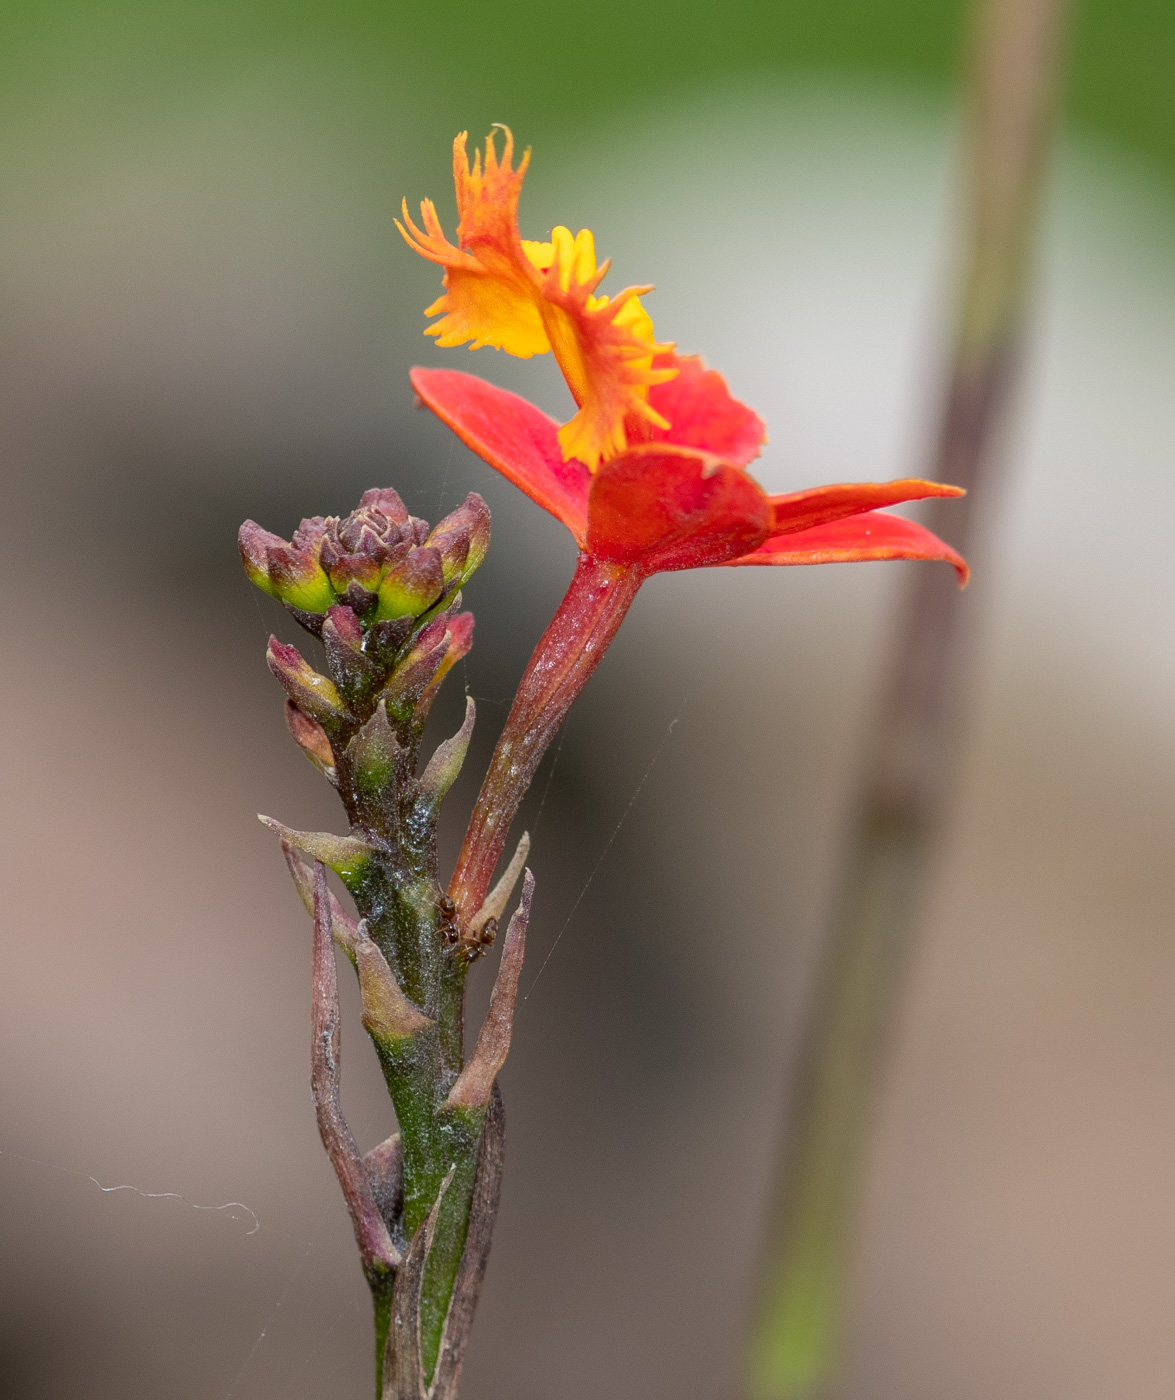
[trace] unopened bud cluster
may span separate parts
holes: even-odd
[[[319,629],[323,616],[336,604],[348,606],[364,627],[418,617],[441,604],[467,581],[485,557],[490,539],[490,514],[481,497],[472,492],[461,506],[431,530],[426,521],[410,516],[397,492],[387,488],[366,491],[357,509],[344,519],[317,516],[303,521],[289,543],[249,520],[241,527],[239,542],[244,566],[252,582],[287,605],[311,631]]]
[[[357,827],[388,833],[387,794],[410,776],[424,719],[446,674],[472,645],[473,616],[459,611],[461,587],[487,554],[491,515],[476,493],[434,528],[410,515],[394,489],[366,491],[357,509],[345,518],[320,517],[304,520],[288,542],[249,521],[240,529],[239,544],[245,568],[252,581],[283,603],[303,627],[322,640],[327,674],[317,672],[296,648],[271,637],[268,653],[269,666],[288,694],[287,719],[291,733],[311,761],[337,786]],[[456,754],[439,753],[429,771],[435,804],[456,776]]]

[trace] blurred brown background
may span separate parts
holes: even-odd
[[[368,1298],[307,1096],[309,928],[257,810],[299,826],[339,827],[333,796],[287,740],[263,644],[294,629],[240,574],[234,532],[245,515],[286,534],[305,513],[346,511],[367,485],[395,484],[415,513],[434,520],[476,488],[494,509],[494,547],[466,596],[478,619],[475,648],[436,709],[437,738],[458,726],[464,688],[479,699],[479,736],[447,809],[451,851],[520,669],[571,573],[570,540],[411,405],[404,370],[418,360],[468,367],[563,411],[554,368],[437,350],[418,333],[437,280],[390,227],[400,193],[435,195],[449,223],[448,140],[505,118],[536,151],[523,205],[526,230],[588,223],[623,283],[650,279],[658,333],[706,356],[768,420],[772,441],[755,473],[770,490],[917,470],[930,427],[950,252],[957,12],[886,4],[886,26],[843,4],[822,25],[798,4],[763,28],[684,7],[672,54],[651,57],[647,84],[623,39],[658,33],[653,8],[606,16],[622,56],[591,88],[580,51],[555,82],[558,23],[539,43],[529,10],[461,11],[486,48],[446,16],[278,20],[262,8],[13,7],[7,53],[5,208],[0,220],[0,432],[7,512],[4,976],[0,977],[0,1396],[185,1400],[342,1400],[369,1387]],[[1089,7],[1079,30],[1069,124],[1050,198],[1028,371],[968,603],[978,636],[965,751],[872,1154],[855,1285],[855,1331],[845,1400],[1166,1398],[1175,1387],[1175,1109],[1175,892],[1171,525],[1175,509],[1175,243],[1164,91],[1151,80],[1172,28],[1144,6]],[[566,1400],[611,1394],[732,1400],[787,1077],[888,627],[911,565],[661,576],[648,585],[528,800],[538,892],[522,1009],[504,1082],[510,1131],[504,1203],[463,1391],[472,1400]],[[389,1109],[351,997],[344,1038],[347,1109],[365,1147],[390,1131]]]

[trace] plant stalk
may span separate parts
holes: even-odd
[[[522,678],[475,805],[449,890],[463,923],[476,916],[483,903],[518,807],[546,750],[570,708],[599,663],[627,613],[644,577],[636,567],[603,561],[581,553],[568,591],[535,649]]]
[[[889,1031],[895,1016],[934,841],[953,780],[967,637],[965,600],[935,572],[915,572],[872,734],[835,911],[786,1119],[776,1201],[747,1359],[747,1392],[752,1400],[807,1400],[826,1393],[838,1373],[845,1313],[845,1286],[860,1168]],[[966,555],[997,464],[999,431],[1015,382],[1024,325],[1035,229],[1053,129],[1068,0],[981,0],[976,13],[964,188],[963,242],[954,335],[930,477],[967,488],[967,501],[933,504],[927,526]]]

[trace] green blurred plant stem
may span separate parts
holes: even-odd
[[[936,572],[917,570],[891,655],[892,668],[874,724],[834,916],[786,1119],[773,1222],[752,1330],[746,1375],[751,1400],[793,1400],[825,1394],[838,1373],[844,1327],[846,1283],[859,1172],[874,1099],[939,822],[953,779],[961,681],[966,668],[966,599]],[[982,0],[975,12],[956,320],[931,477],[968,488],[967,501],[932,507],[928,526],[966,555],[995,464],[1000,427],[1015,379],[1025,314],[1035,228],[1051,141],[1068,0]]]

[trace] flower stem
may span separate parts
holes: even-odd
[[[511,823],[544,754],[569,709],[602,658],[644,579],[634,566],[611,563],[581,554],[565,597],[536,648],[522,677],[475,806],[449,891],[464,921],[476,914],[486,896],[497,863],[503,851]]]
[[[940,815],[950,793],[967,638],[959,595],[929,571],[918,571],[892,653],[892,668],[876,720],[820,981],[815,994],[798,1075],[787,1110],[774,1227],[769,1243],[748,1360],[748,1391],[754,1400],[804,1400],[825,1393],[838,1368],[856,1188],[885,1041],[894,1016]],[[965,192],[964,248],[954,339],[931,477],[968,488],[969,499],[933,513],[928,526],[964,553],[993,467],[1000,424],[1014,384],[1026,306],[1034,230],[1052,130],[1067,0],[979,0],[971,89],[971,130]]]

